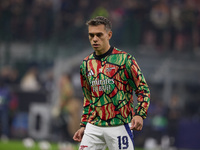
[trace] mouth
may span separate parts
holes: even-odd
[[[99,44],[93,44],[94,49],[95,48],[99,47]]]

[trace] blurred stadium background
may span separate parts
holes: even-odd
[[[79,66],[83,58],[92,52],[87,35],[87,29],[85,25],[86,20],[97,15],[102,15],[110,18],[113,23],[113,36],[110,44],[134,55],[144,74],[151,90],[151,104],[149,110],[148,117],[144,122],[144,129],[140,132],[135,132],[135,146],[147,150],[170,150],[185,149],[189,150],[200,149],[200,66],[200,0],[112,0],[108,1],[104,0],[99,1],[85,0],[0,0],[0,133],[1,137],[0,146],[1,150],[23,149],[16,146],[6,149],[6,143],[13,143],[8,145],[12,145],[16,140],[23,145],[23,140],[28,138],[30,147],[30,138],[36,142],[47,141],[54,143],[55,149],[66,150],[71,148],[65,144],[77,145],[72,140],[72,136],[74,132],[79,126],[81,112],[82,96],[79,79]],[[63,147],[55,146],[62,142]]]

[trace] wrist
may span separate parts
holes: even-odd
[[[134,116],[134,117],[137,116],[141,117],[144,121],[145,118],[144,117],[138,114],[137,114],[135,115]]]

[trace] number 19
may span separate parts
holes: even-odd
[[[128,141],[128,137],[126,136],[121,136],[123,137],[119,136],[117,137],[118,139],[118,145],[119,149],[123,149],[121,148],[126,149],[127,149],[129,145]]]

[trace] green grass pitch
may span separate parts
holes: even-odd
[[[18,140],[15,141],[13,140],[11,141],[4,142],[0,141],[0,150],[40,150],[39,145],[38,147],[38,143],[37,142],[33,148],[27,148],[23,145],[22,141]],[[51,143],[51,149],[48,150],[59,150],[58,145],[57,143]],[[74,150],[78,150],[78,145],[73,145],[74,149]],[[144,149],[137,148],[134,150],[142,150]]]

